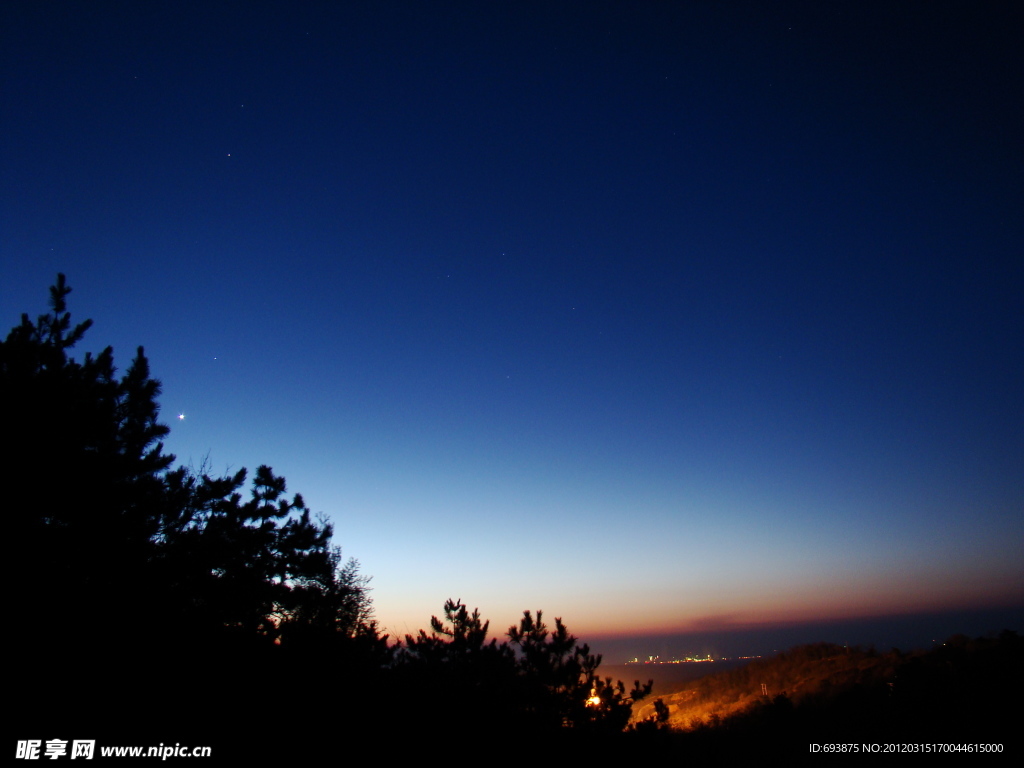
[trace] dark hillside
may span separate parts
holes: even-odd
[[[669,723],[677,732],[678,747],[728,751],[768,743],[796,745],[829,742],[876,742],[1007,743],[1018,727],[1022,708],[1015,693],[1024,682],[1024,640],[1013,632],[1004,632],[1000,637],[972,639],[956,635],[932,650],[907,654],[896,650],[887,653],[823,644],[800,646],[771,659],[755,661],[739,669],[707,676],[677,692],[662,696],[670,711]],[[635,718],[642,719],[654,713],[649,702],[642,702],[636,709]]]

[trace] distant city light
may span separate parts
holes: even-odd
[[[717,660],[722,661],[728,660],[728,657],[720,657],[716,659],[709,653],[703,656],[696,656],[690,655],[679,658],[674,657],[668,660],[661,660],[660,656],[654,655],[648,656],[646,660],[642,661],[637,657],[628,660],[624,663],[628,665],[642,664],[646,665],[653,664],[657,664],[661,665],[668,664],[699,663],[713,662]],[[751,655],[749,656],[739,656],[734,658],[745,659],[749,659],[762,658],[758,655]]]

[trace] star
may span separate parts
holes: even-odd
[[[179,413],[178,415],[178,419],[180,420],[184,420],[185,418],[185,414],[183,413]]]

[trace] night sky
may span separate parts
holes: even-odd
[[[163,3],[157,2],[3,2],[0,215],[1,331],[46,310],[47,287],[66,272],[73,318],[96,321],[78,352],[112,346],[122,371],[141,343],[159,380],[170,453],[215,473],[268,464],[336,525],[335,540],[371,577],[378,620],[393,635],[423,628],[449,596],[478,607],[499,633],[529,607],[563,619],[580,636],[749,628],[753,624],[1024,605],[1024,29],[1016,2]]]

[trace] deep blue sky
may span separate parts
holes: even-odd
[[[74,316],[96,320],[82,351],[112,344],[122,368],[142,343],[163,386],[170,452],[216,471],[268,463],[336,524],[336,539],[372,578],[379,620],[395,634],[421,628],[449,596],[476,606],[502,630],[525,608],[542,608],[580,634],[718,629],[774,622],[1024,603],[1024,64],[1021,20],[1010,3],[272,3],[6,2],[0,14],[3,50],[0,309],[9,328],[23,311],[40,314],[57,271],[68,274]]]

